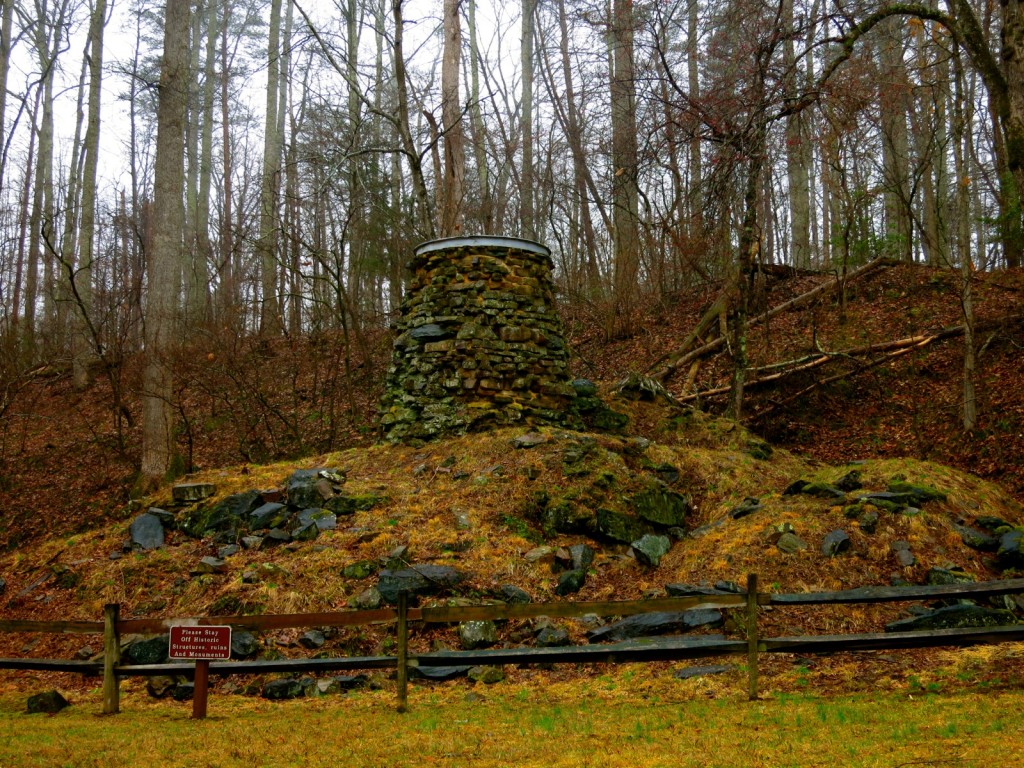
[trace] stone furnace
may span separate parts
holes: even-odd
[[[414,276],[403,301],[381,411],[381,425],[384,438],[391,441],[423,440],[516,423],[575,426],[576,420],[567,351],[555,306],[550,250],[533,241],[502,237],[459,237],[426,242],[417,247],[410,267]]]

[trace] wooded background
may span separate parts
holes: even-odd
[[[676,291],[702,283],[721,284],[720,316],[734,367],[732,412],[741,413],[748,307],[758,271],[771,264],[843,273],[880,256],[947,267],[959,273],[964,314],[965,388],[973,368],[972,273],[1020,266],[1024,243],[1020,191],[1024,186],[1024,20],[1020,0],[948,0],[917,3],[738,0],[711,2],[528,0],[445,0],[442,6],[398,0],[143,2],[4,0],[0,17],[0,351],[3,387],[8,392],[41,364],[71,368],[80,388],[97,374],[108,378],[116,418],[131,418],[118,368],[134,353],[145,352],[143,475],[156,479],[175,469],[177,352],[186,347],[223,356],[243,339],[331,338],[333,364],[348,371],[353,348],[366,357],[368,332],[386,327],[402,299],[405,263],[416,243],[439,236],[497,234],[537,239],[552,247],[563,300],[611,339],[635,333],[644,307],[670,306]],[[111,167],[111,130],[120,143],[124,174]],[[112,92],[119,108],[100,112]],[[965,426],[973,401],[965,389]]]

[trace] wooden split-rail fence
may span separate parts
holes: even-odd
[[[124,666],[120,662],[120,638],[126,634],[164,634],[173,626],[224,626],[253,631],[309,627],[350,627],[388,623],[396,625],[396,656],[345,657],[209,662],[208,672],[216,675],[284,673],[312,673],[375,669],[396,669],[398,710],[406,711],[409,668],[466,665],[533,665],[567,663],[619,663],[686,660],[726,655],[747,655],[748,695],[752,700],[758,697],[758,658],[761,653],[827,654],[840,652],[958,646],[1024,641],[1024,624],[989,627],[837,635],[761,637],[758,631],[758,609],[763,606],[785,607],[936,600],[981,599],[1024,592],[1024,578],[976,583],[934,586],[866,587],[836,592],[780,594],[759,592],[757,576],[750,574],[746,593],[683,596],[633,601],[565,602],[463,606],[410,607],[403,593],[394,608],[317,613],[175,619],[123,619],[118,604],[105,605],[103,622],[74,621],[52,622],[0,619],[1,632],[102,634],[105,642],[102,662],[30,658],[0,658],[0,669],[45,671],[103,675],[103,713],[119,712],[119,678],[136,676],[195,675],[197,665],[187,662]],[[646,638],[616,643],[544,648],[523,647],[410,654],[408,643],[410,623],[440,624],[490,620],[626,616],[657,612],[679,612],[694,609],[734,609],[743,613],[746,638],[733,640],[721,635],[696,635]]]

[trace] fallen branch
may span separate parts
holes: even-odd
[[[862,278],[881,268],[898,264],[897,260],[886,258],[878,258],[861,267],[850,272],[843,278],[836,278],[777,306],[768,311],[749,320],[748,328],[765,322],[783,313],[803,306],[843,285]],[[694,332],[689,335],[683,345],[671,354],[656,361],[649,370],[663,362],[665,364],[651,375],[662,382],[680,368],[688,365],[693,361],[717,351],[725,345],[725,337],[721,336],[695,349],[687,351],[698,333]],[[700,321],[698,329],[715,315],[722,311],[717,300],[713,306]]]
[[[882,357],[861,366],[861,371],[890,361],[909,352],[923,348],[937,341],[963,335],[965,326],[961,325],[940,330],[930,334],[925,334],[833,352],[826,352],[792,361],[793,367],[747,382],[746,387],[751,388],[768,385],[797,374],[820,367],[839,358],[853,358],[882,353]],[[726,394],[731,391],[731,386],[723,386],[701,392],[679,397],[679,402],[688,402],[698,399]],[[850,375],[849,371],[829,379],[834,380]],[[812,385],[806,391],[829,381],[823,380]]]

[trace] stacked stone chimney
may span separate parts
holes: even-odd
[[[391,441],[415,441],[518,423],[575,426],[577,419],[571,406],[575,397],[560,319],[555,308],[550,251],[538,242],[500,237],[466,237],[431,241],[418,246],[410,266],[414,276],[402,304],[380,417],[384,437]]]

